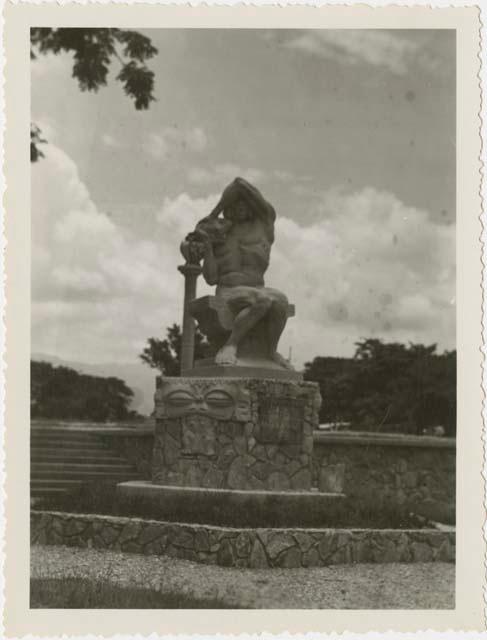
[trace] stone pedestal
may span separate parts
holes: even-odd
[[[153,460],[153,484],[244,490],[305,491],[311,490],[311,470],[313,439],[313,430],[318,426],[318,413],[321,400],[317,383],[310,382],[284,381],[248,378],[229,378],[186,377],[182,378],[158,378],[155,400],[156,427]]]
[[[252,358],[239,358],[237,365],[216,365],[213,358],[196,360],[194,368],[182,370],[182,376],[186,377],[209,378],[249,378],[254,380],[263,379],[294,381],[298,382],[303,380],[302,373],[294,370],[286,369],[271,361],[262,359]]]

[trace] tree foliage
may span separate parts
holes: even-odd
[[[31,361],[31,417],[39,419],[74,420],[103,422],[139,418],[137,414],[128,408],[133,395],[132,390],[121,380],[115,377],[101,377],[83,374],[65,366],[54,366],[50,363],[42,361]]]
[[[31,162],[36,162],[42,157],[44,157],[44,153],[42,151],[39,147],[40,144],[46,143],[46,139],[42,138],[41,132],[38,126],[31,122],[30,141],[30,152]]]
[[[447,435],[456,435],[456,351],[436,354],[436,345],[427,346],[416,344],[385,343],[376,339],[367,339],[356,344],[356,353],[353,359],[318,357],[305,365],[305,379],[319,382],[323,400],[320,416],[320,422],[351,422],[353,428],[367,430],[400,431],[420,434],[429,427],[443,426]]]
[[[121,68],[116,78],[122,85],[125,94],[133,100],[136,110],[147,109],[154,99],[154,74],[145,63],[158,52],[149,38],[135,31],[115,28],[37,28],[31,28],[31,59],[35,59],[40,55],[51,53],[57,54],[61,52],[73,54],[72,76],[78,81],[79,88],[83,91],[97,91],[101,87],[106,85],[110,66],[114,59],[119,61]],[[37,145],[47,142],[41,138],[39,128],[31,124],[31,161],[35,162],[43,155]]]
[[[178,324],[174,324],[167,329],[166,333],[167,337],[163,340],[156,338],[148,338],[147,345],[139,356],[141,360],[152,368],[158,369],[163,375],[170,376],[180,376],[180,357],[182,345],[182,338],[180,326]],[[195,359],[208,357],[210,347],[204,335],[196,327],[195,338]]]

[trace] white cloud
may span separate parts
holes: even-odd
[[[216,181],[216,177],[210,170],[198,167],[192,167],[188,172],[188,179],[191,183],[205,185],[214,181]]]
[[[266,283],[284,291],[296,306],[296,317],[288,322],[280,350],[286,354],[292,345],[294,361],[299,365],[316,355],[351,354],[355,340],[374,335],[389,340],[438,342],[441,348],[454,347],[455,324],[454,305],[455,227],[434,224],[427,212],[405,206],[393,195],[369,188],[350,195],[336,189],[323,193],[311,225],[278,215],[275,241]],[[220,196],[216,193],[196,199],[185,193],[165,199],[156,215],[158,230],[150,239],[141,239],[121,228],[96,207],[79,176],[75,164],[61,150],[49,144],[45,159],[33,167],[32,193],[33,241],[32,284],[33,305],[32,332],[33,350],[79,361],[135,361],[149,336],[162,334],[166,326],[179,321],[182,312],[183,280],[176,267],[183,262],[178,245],[197,220],[210,212]],[[210,291],[199,278],[199,295]]]
[[[439,343],[441,348],[452,348],[455,343],[455,312],[451,302],[455,292],[455,227],[435,224],[427,212],[408,207],[391,194],[368,188],[349,195],[334,189],[322,196],[316,221],[306,227],[286,218],[278,218],[276,226],[276,242],[267,279],[270,285],[282,288],[296,305],[297,317],[288,324],[294,329],[284,340],[284,344],[292,344],[294,353],[306,359],[318,354],[341,354],[358,339],[374,335],[389,340]]]
[[[154,158],[161,160],[165,158],[169,150],[169,145],[164,135],[152,133],[148,137],[144,144],[144,150],[150,155]]]
[[[273,177],[277,180],[281,182],[287,182],[299,180],[307,179],[307,177],[299,177],[287,171],[283,170],[274,170],[273,173]]]
[[[200,127],[196,127],[188,131],[187,131],[184,137],[187,145],[191,151],[197,152],[201,152],[205,150],[208,142],[207,137],[204,131]]]
[[[170,234],[172,240],[180,239],[178,245],[186,234],[193,229],[197,222],[211,211],[217,203],[220,196],[215,194],[202,198],[193,198],[185,193],[183,193],[172,199],[166,197],[160,210],[157,214],[157,218],[164,229],[164,235]]]
[[[123,146],[119,140],[117,140],[114,136],[110,135],[112,134],[104,133],[101,138],[102,142],[106,147],[114,149],[119,149]]]
[[[262,170],[254,168],[244,168],[232,163],[217,164],[213,169],[194,167],[188,171],[188,179],[192,184],[205,185],[219,184],[223,181],[230,181],[239,176],[244,178],[251,182],[261,182],[267,177]]]
[[[161,335],[165,327],[180,319],[183,288],[182,278],[175,268],[182,262],[178,248],[183,235],[193,226],[193,218],[179,227],[169,219],[161,218],[160,235],[148,240],[138,238],[113,223],[109,217],[97,209],[79,175],[76,166],[65,153],[53,145],[47,145],[45,158],[32,168],[32,277],[33,325],[32,334],[33,350],[80,361],[123,360],[135,361],[147,338],[152,335]]]
[[[396,74],[403,74],[407,71],[410,61],[415,57],[419,50],[419,44],[400,35],[382,30],[354,30],[350,29],[336,30],[319,29],[306,31],[285,43],[286,47],[327,58],[342,61],[351,64],[363,62],[373,66],[384,67]],[[427,61],[423,54],[422,60]]]
[[[51,53],[44,54],[36,53],[36,58],[30,61],[30,67],[32,76],[36,78],[42,78],[49,74],[66,74],[70,75],[70,69],[73,64],[73,55],[63,52],[57,54]]]
[[[95,294],[109,295],[108,284],[102,273],[97,273],[84,268],[75,266],[60,265],[54,267],[52,271],[52,280],[55,286],[69,294],[71,292],[84,294],[92,292]]]
[[[178,127],[165,127],[162,131],[150,133],[144,144],[144,148],[147,153],[153,157],[160,160],[165,159],[170,153],[178,151],[189,151],[195,153],[201,153],[206,149],[208,142],[207,136],[204,130],[200,127],[194,127],[190,129],[181,129]]]
[[[229,182],[239,176],[244,178],[250,182],[260,184],[267,182],[272,182],[285,183],[288,185],[297,185],[296,190],[309,195],[310,191],[308,184],[313,178],[308,175],[297,175],[285,170],[276,169],[269,172],[253,167],[243,167],[230,162],[213,165],[211,168],[205,167],[193,167],[187,171],[187,175],[188,181],[193,184],[204,186],[213,185],[221,187],[222,183]]]

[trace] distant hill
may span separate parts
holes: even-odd
[[[48,362],[57,366],[61,365],[69,367],[81,373],[97,376],[108,377],[113,376],[121,379],[132,389],[134,396],[130,406],[131,409],[143,415],[150,415],[154,406],[155,379],[157,374],[156,370],[150,368],[142,363],[85,363],[68,360],[47,354],[39,353],[34,353],[30,356],[32,360]]]

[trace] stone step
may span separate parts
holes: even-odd
[[[37,446],[48,447],[53,445],[57,448],[58,446],[69,447],[77,447],[79,448],[86,447],[90,449],[94,447],[100,449],[104,449],[106,445],[101,439],[97,438],[90,440],[70,438],[64,438],[61,436],[52,437],[54,436],[44,435],[37,435],[31,436],[30,443],[31,441],[31,446]]]
[[[79,479],[31,479],[30,484],[31,490],[52,489],[65,490],[69,489],[73,489],[80,486],[84,484],[84,481]]]
[[[65,449],[61,450],[42,448],[35,448],[31,450],[31,463],[38,463],[49,462],[54,463],[59,462],[84,463],[82,462],[93,463],[127,463],[126,459],[120,456],[113,454],[108,450],[85,450]]]
[[[31,435],[48,435],[56,437],[75,438],[91,439],[95,439],[99,437],[96,431],[71,430],[58,428],[47,428],[31,427]]]
[[[79,480],[87,482],[99,480],[103,481],[108,480],[115,480],[120,481],[140,478],[139,474],[131,468],[127,469],[119,469],[118,466],[114,468],[106,468],[94,469],[88,465],[78,469],[53,469],[31,470],[31,480],[46,480],[46,482],[57,480]]]
[[[73,439],[79,438],[84,439],[98,439],[101,435],[96,432],[90,431],[71,430],[55,429],[45,429],[31,428],[30,432],[32,436],[46,435],[54,437],[74,438]]]
[[[87,440],[79,439],[81,440],[59,438],[59,439],[48,436],[33,436],[31,439],[31,447],[65,448],[86,449],[99,449],[104,450],[105,448],[102,442],[98,440]]]
[[[131,463],[120,455],[117,450],[105,446],[101,438],[92,432],[86,432],[81,429],[71,430],[61,427],[36,426],[31,428],[31,497],[42,497],[59,495],[88,483],[98,482],[102,483],[111,482],[116,483],[141,478]]]
[[[31,498],[50,497],[58,496],[66,493],[66,488],[49,486],[39,487],[31,485],[30,494]]]
[[[109,463],[101,462],[90,462],[88,461],[76,463],[66,461],[46,462],[39,462],[35,461],[31,463],[31,473],[43,471],[50,472],[59,472],[64,470],[73,471],[89,470],[98,471],[109,471],[134,472],[134,467],[127,462],[119,461]]]

